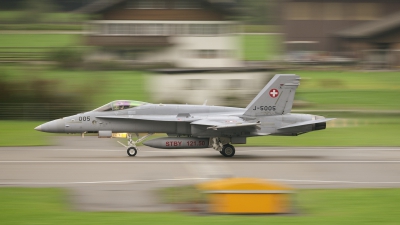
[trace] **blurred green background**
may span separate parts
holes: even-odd
[[[115,62],[106,61],[94,64],[84,63],[85,54],[98,50],[84,45],[83,22],[93,17],[87,15],[69,12],[92,1],[70,0],[68,8],[61,8],[51,0],[18,0],[1,3],[10,8],[0,11],[0,146],[30,146],[53,145],[54,135],[35,131],[34,127],[49,120],[92,109],[117,99],[128,99],[152,102],[150,91],[146,90],[149,74],[147,66],[134,68]],[[400,128],[400,71],[365,70],[357,64],[345,65],[303,65],[284,63],[284,39],[281,28],[277,21],[278,13],[272,6],[272,2],[240,0],[238,9],[243,13],[238,19],[242,23],[241,32],[238,36],[242,51],[242,60],[249,62],[258,62],[271,68],[271,73],[293,73],[302,76],[301,85],[297,91],[294,112],[309,113],[339,118],[329,123],[326,130],[293,137],[265,137],[249,138],[246,146],[400,146],[399,132]],[[300,190],[295,197],[295,214],[268,217],[232,216],[197,216],[172,213],[77,212],[73,209],[68,199],[71,195],[68,191],[54,188],[0,188],[0,224],[124,224],[129,223],[152,224],[258,224],[262,223],[287,224],[399,224],[398,204],[400,194],[398,189],[308,190]]]

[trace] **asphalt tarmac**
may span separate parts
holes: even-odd
[[[34,147],[6,147],[0,148],[0,187],[11,186],[38,187],[65,187],[69,192],[70,198],[76,208],[80,210],[101,211],[168,211],[173,209],[171,205],[161,204],[157,192],[160,188],[199,183],[212,179],[228,177],[256,177],[278,182],[297,188],[387,188],[400,187],[400,148],[379,147],[331,148],[322,147],[310,148],[262,147],[236,147],[236,155],[232,158],[224,157],[212,149],[165,150],[140,147],[136,157],[127,156],[125,148],[116,143],[116,139],[99,139],[95,137],[86,137],[69,136],[57,137],[57,146]]]

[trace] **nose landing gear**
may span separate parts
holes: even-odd
[[[135,156],[137,153],[137,148],[133,147],[129,147],[127,150],[127,154],[130,156]]]
[[[139,150],[137,146],[135,145],[143,141],[148,137],[154,134],[152,133],[148,133],[148,134],[140,138],[139,137],[139,135],[137,134],[135,135],[139,138],[138,140],[134,141],[132,139],[132,134],[128,134],[127,136],[128,142],[128,146],[126,146],[120,142],[118,140],[118,144],[119,143],[125,147],[128,147],[127,152],[128,156],[130,156],[132,157],[136,155],[138,150]]]

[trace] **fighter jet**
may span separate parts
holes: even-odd
[[[145,102],[129,100],[117,100],[90,111],[66,117],[48,122],[36,127],[35,130],[54,133],[98,133],[99,138],[110,138],[117,133],[126,133],[128,141],[126,153],[130,156],[136,156],[138,149],[137,144],[141,142],[154,133],[164,133],[168,136],[143,142],[143,144],[154,148],[173,149],[206,148],[213,148],[225,157],[231,157],[235,155],[235,147],[231,144],[245,144],[247,138],[267,135],[290,136],[295,136],[309,132],[326,129],[326,121],[334,119],[316,115],[291,113],[295,92],[300,83],[300,77],[293,74],[279,74],[274,76],[252,101],[244,108],[202,105],[164,104],[153,104]],[[148,133],[140,139],[138,133]],[[132,134],[136,134],[137,140],[132,140]]]

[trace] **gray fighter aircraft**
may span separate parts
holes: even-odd
[[[147,141],[142,144],[152,147],[170,149],[207,148],[211,147],[227,157],[233,157],[236,149],[230,144],[245,144],[248,137],[271,135],[288,136],[295,136],[312,131],[326,129],[326,122],[333,119],[315,115],[305,114],[291,114],[291,110],[296,90],[300,83],[300,77],[292,74],[277,74],[270,81],[250,103],[246,108],[241,108],[201,105],[161,104],[153,104],[144,102],[128,100],[120,100],[114,101],[91,111],[51,121],[36,127],[35,130],[46,132],[59,133],[97,133],[100,138],[110,138],[115,133],[127,133],[128,142],[127,151],[128,156],[135,156],[138,149],[136,145],[154,133],[166,133],[168,137],[159,138]],[[135,133],[138,139],[134,142],[131,133]],[[148,133],[140,139],[138,133]]]

